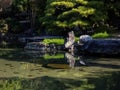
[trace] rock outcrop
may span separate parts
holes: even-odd
[[[82,43],[86,43],[88,41],[92,40],[92,37],[88,35],[82,35],[79,37],[79,41]]]
[[[120,39],[94,39],[96,40],[91,40],[87,42],[82,46],[80,50],[86,53],[93,54],[109,55],[119,55],[120,53]]]

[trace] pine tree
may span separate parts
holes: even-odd
[[[95,26],[100,27],[101,23],[102,23],[106,22],[107,18],[107,16],[104,6],[105,8],[104,3],[103,1],[95,0],[89,0],[91,1],[87,0],[47,0],[47,3],[45,11],[45,16],[40,19],[43,23],[41,24],[43,25],[47,28],[45,29],[52,33],[58,33],[63,32],[63,34],[65,30],[70,30],[77,27],[80,30],[84,30],[89,29]]]

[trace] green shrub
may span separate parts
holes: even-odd
[[[75,37],[75,40],[76,42],[79,41],[79,37]]]
[[[48,44],[52,44],[63,45],[64,43],[64,39],[62,38],[58,38],[60,39],[45,39],[44,38],[43,43]],[[75,37],[75,40],[76,42],[79,41],[79,37]]]
[[[48,44],[54,44],[52,43],[59,45],[63,45],[64,43],[64,39],[63,38],[59,39],[61,38],[57,39],[45,39],[44,38],[43,43]]]
[[[94,38],[108,38],[110,35],[105,31],[106,32],[97,33],[91,36]]]

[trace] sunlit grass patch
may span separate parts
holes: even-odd
[[[110,33],[109,35],[107,32],[103,32],[99,33],[95,33],[94,35],[91,36],[94,38],[106,38],[110,37]]]
[[[63,38],[59,38],[57,39],[45,39],[42,41],[46,44],[54,44],[52,43],[59,45],[63,45],[64,43],[64,39]]]

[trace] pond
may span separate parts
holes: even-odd
[[[67,52],[55,52],[53,51],[49,52],[29,51],[25,51],[21,49],[0,49],[0,90],[119,90],[120,86],[120,59],[119,57],[115,58],[106,57],[106,58],[101,57],[85,56]]]

